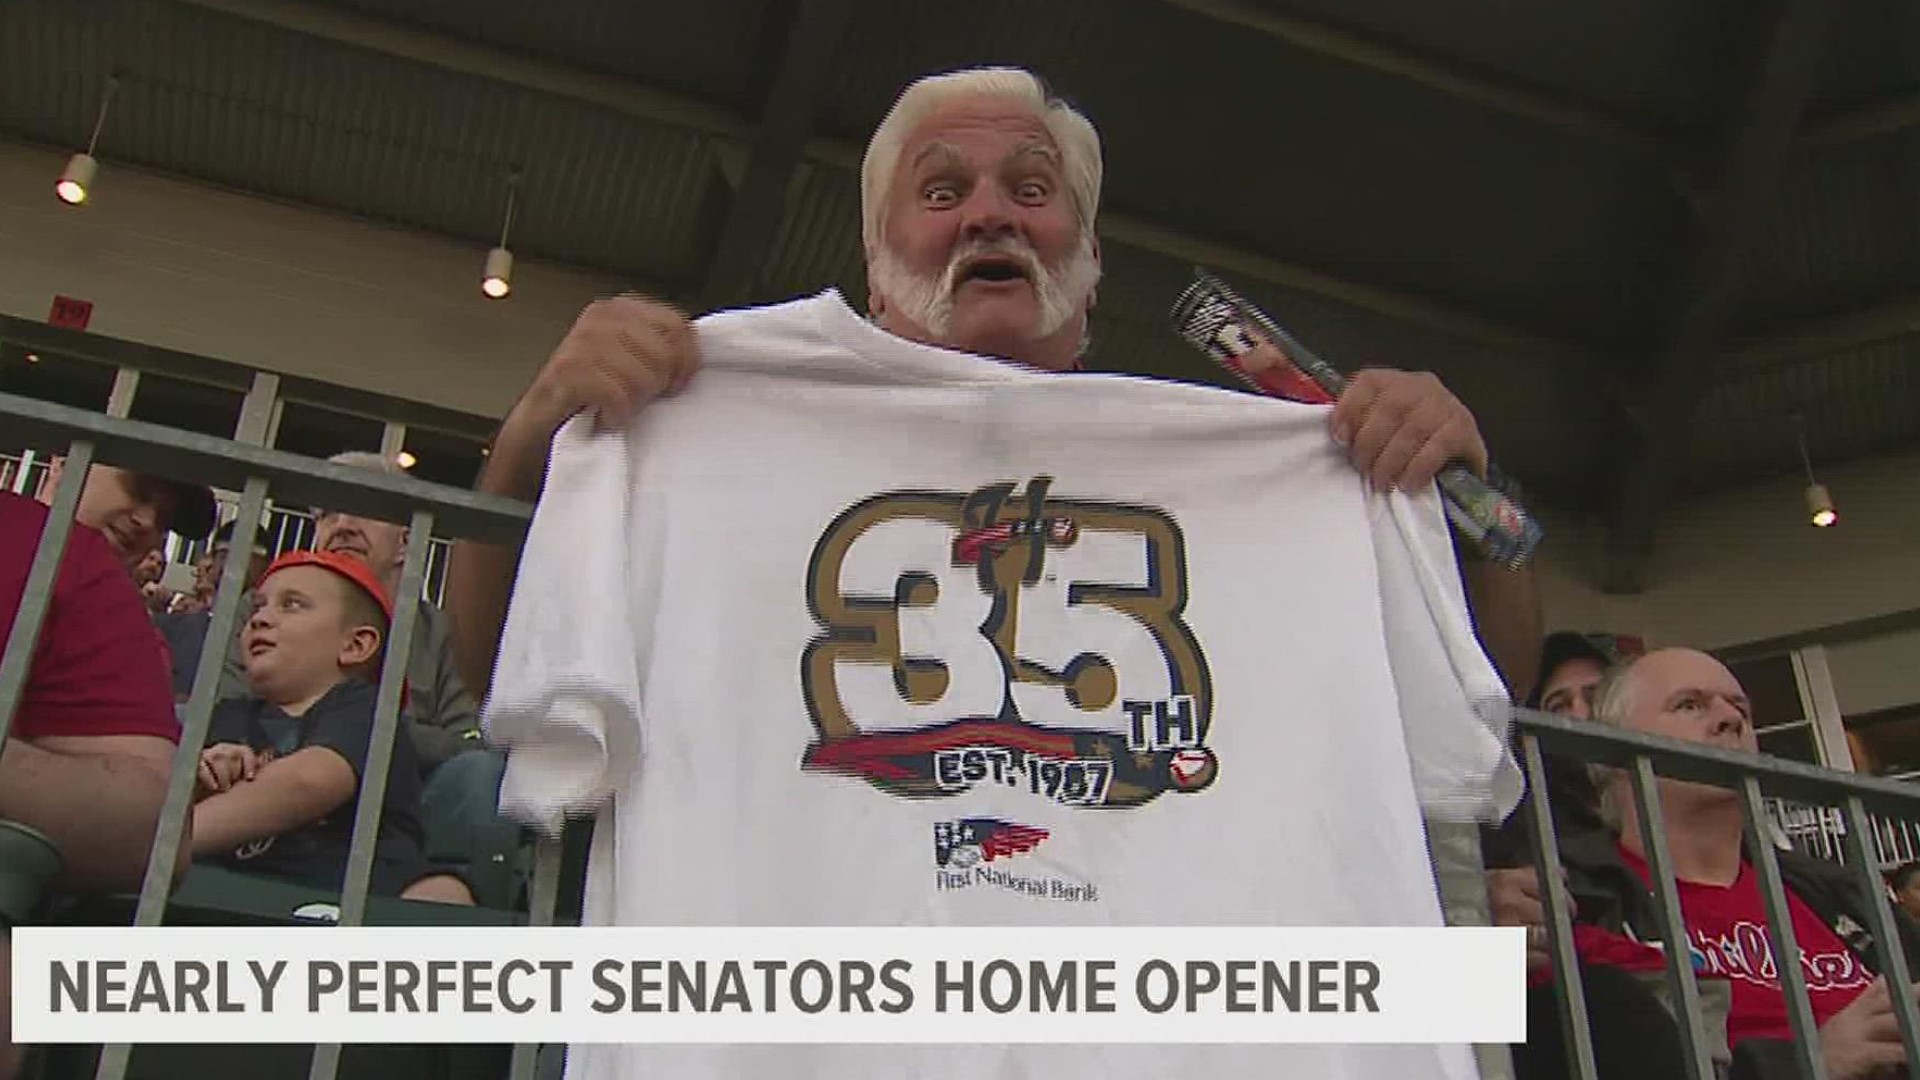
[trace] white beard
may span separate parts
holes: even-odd
[[[962,267],[973,258],[992,254],[1021,262],[1041,310],[1035,338],[1045,338],[1057,332],[1081,311],[1099,281],[1101,271],[1090,235],[1083,232],[1076,248],[1060,267],[1048,267],[1028,244],[1018,240],[978,241],[957,246],[944,269],[929,275],[916,275],[885,245],[875,252],[870,270],[870,289],[886,298],[903,316],[942,339],[951,332],[954,300]]]

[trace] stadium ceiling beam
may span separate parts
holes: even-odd
[[[488,46],[397,25],[340,8],[287,0],[170,0],[176,4],[211,11],[406,60],[588,104],[639,120],[682,128],[742,146],[751,146],[759,133],[751,119],[710,102]],[[1101,230],[1112,241],[1327,298],[1414,326],[1506,349],[1546,356],[1591,352],[1586,345],[1542,334],[1423,296],[1348,279],[1332,273],[1195,236],[1143,219],[1102,211]],[[850,142],[813,136],[804,141],[806,160],[857,172],[862,148]]]
[[[1920,292],[1909,292],[1857,309],[1815,319],[1740,342],[1720,357],[1717,373],[1722,380],[1920,333]]]
[[[1256,30],[1305,51],[1406,80],[1448,96],[1642,153],[1674,166],[1674,147],[1661,135],[1628,119],[1491,76],[1459,64],[1313,19],[1283,13],[1251,0],[1167,0],[1170,5],[1202,16]]]
[[[702,307],[710,309],[740,305],[754,299],[765,247],[785,217],[789,192],[804,156],[815,115],[827,89],[832,66],[853,12],[853,0],[799,0],[791,4],[786,46],[769,89],[766,107],[744,176],[730,206],[700,297]]]
[[[1676,149],[1652,128],[1608,112],[1479,72],[1464,66],[1313,19],[1280,13],[1247,0],[1167,0],[1171,5],[1210,18],[1258,30],[1301,49],[1384,74],[1400,77],[1446,95],[1661,158],[1671,157]],[[1795,148],[1806,150],[1848,143],[1920,126],[1920,90],[1905,90],[1810,119],[1795,136]]]
[[[1650,391],[1631,414],[1603,585],[1608,593],[1642,592],[1659,518],[1676,475],[1684,465],[1694,413],[1713,381],[1720,349],[1737,299],[1742,257],[1763,223],[1769,203],[1818,77],[1824,14],[1822,0],[1778,0],[1761,35],[1736,118],[1725,133],[1717,182],[1697,203],[1672,296],[1677,305],[1652,370],[1642,382]]]
[[[177,5],[207,10],[414,62],[601,107],[616,113],[744,142],[751,141],[756,132],[751,121],[728,108],[610,76],[570,68],[527,55],[407,27],[338,7],[293,0],[170,0]]]
[[[1859,105],[1825,114],[1811,119],[1803,128],[1797,140],[1797,147],[1808,149],[1837,145],[1901,131],[1920,124],[1920,90],[1903,90]]]

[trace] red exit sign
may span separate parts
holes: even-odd
[[[53,326],[81,330],[85,330],[88,326],[94,306],[91,301],[62,296],[55,296],[48,321]]]

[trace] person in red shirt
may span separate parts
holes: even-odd
[[[205,537],[215,524],[217,505],[209,487],[107,465],[95,465],[90,468],[75,515],[77,521],[98,531],[130,574],[137,574],[138,567],[150,554],[161,549],[169,529],[190,541]],[[37,490],[37,500],[49,506],[65,464],[65,457],[54,457]]]
[[[0,819],[31,826],[51,839],[64,859],[60,887],[75,890],[137,890],[144,876],[179,736],[164,650],[120,555],[99,531],[76,523],[72,530],[0,762]],[[9,645],[30,568],[50,512],[27,497],[0,492],[0,652]],[[10,1031],[0,1030],[0,1078],[12,1071]],[[0,991],[0,1029],[8,1025],[7,994]],[[183,872],[192,852],[183,843],[177,871]],[[4,939],[0,939],[0,972],[9,968]]]
[[[1698,973],[1730,981],[1732,998],[1726,1026],[1736,1076],[1790,1075],[1792,1032],[1757,876],[1744,848],[1745,810],[1738,792],[1706,784],[1662,778],[1658,787],[1683,914]],[[1865,938],[1868,919],[1858,888],[1839,867],[1781,853],[1792,921],[1828,1076],[1834,1080],[1868,1080],[1906,1063],[1887,987],[1872,968]],[[1664,649],[1629,662],[1607,675],[1595,696],[1595,720],[1633,730],[1754,753],[1759,752],[1750,703],[1735,676],[1711,656],[1689,649]],[[1602,816],[1616,828],[1619,860],[1645,885],[1651,882],[1628,774],[1612,770],[1600,785]],[[1909,928],[1902,927],[1908,954],[1914,952]]]

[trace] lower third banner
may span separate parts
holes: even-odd
[[[1037,927],[345,928],[20,928],[13,937],[14,1038],[21,1043],[222,1043],[244,1030],[247,1041],[278,1043],[947,1043],[957,1040],[1009,1043],[1504,1043],[1524,1041],[1524,935],[1516,928]]]

